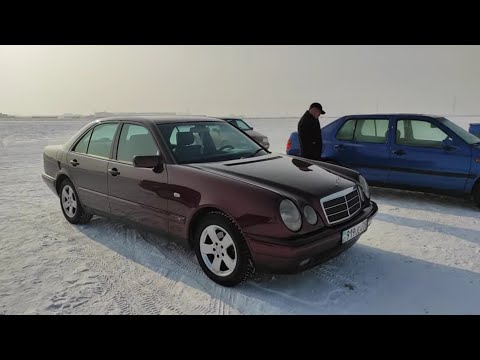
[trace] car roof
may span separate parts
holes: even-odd
[[[413,117],[418,116],[436,118],[440,118],[443,116],[429,114],[413,113],[374,113],[370,114],[352,114],[341,116],[344,117],[364,117],[373,116],[378,117],[383,116],[387,117],[394,116],[400,116]]]
[[[148,122],[157,124],[164,123],[177,123],[200,122],[223,122],[223,119],[211,117],[203,116],[175,116],[169,115],[171,116],[116,116],[112,117],[100,118],[96,120],[97,122],[114,121],[138,121],[147,123]]]

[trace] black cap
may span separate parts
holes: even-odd
[[[321,114],[325,114],[325,111],[323,111],[322,105],[316,102],[310,105],[310,109],[312,108],[316,108],[321,111],[320,112]]]

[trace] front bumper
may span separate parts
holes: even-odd
[[[331,259],[337,256],[355,244],[364,233],[343,244],[342,241],[342,231],[350,228],[368,219],[369,226],[378,209],[377,203],[371,201],[369,206],[363,209],[363,211],[353,219],[345,223],[335,226],[326,228],[317,233],[312,234],[286,240],[253,235],[245,234],[256,268],[261,271],[282,274],[291,274],[300,272],[318,265]]]

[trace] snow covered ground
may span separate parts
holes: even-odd
[[[280,276],[257,274],[248,282],[234,289],[219,287],[204,275],[192,252],[165,238],[96,216],[89,225],[73,226],[64,219],[57,199],[41,180],[43,148],[47,145],[61,143],[86,123],[78,120],[36,121],[0,120],[0,314],[480,314],[480,211],[469,202],[425,194],[374,188],[371,196],[380,205],[379,213],[366,234],[348,251],[323,265],[298,275]],[[269,136],[273,151],[283,152],[289,133],[296,128],[296,119],[255,119],[247,121],[257,130]],[[459,124],[467,128],[470,119],[460,120]]]

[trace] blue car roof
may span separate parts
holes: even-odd
[[[393,116],[399,116],[414,117],[418,116],[436,118],[440,118],[443,116],[430,114],[412,113],[375,113],[367,114],[369,113],[365,114],[352,114],[344,115],[338,118],[351,117],[361,117],[376,116],[374,117],[384,116],[388,117]]]

